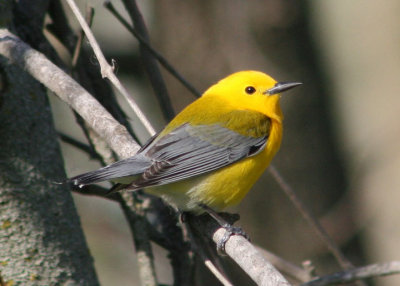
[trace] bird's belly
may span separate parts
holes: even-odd
[[[244,197],[263,172],[270,162],[269,157],[262,152],[254,157],[250,157],[219,170],[182,181],[162,186],[148,188],[147,191],[153,195],[160,196],[169,203],[174,206],[183,211],[190,211],[200,213],[204,211],[199,207],[199,204],[204,204],[218,211],[230,206],[238,204]]]

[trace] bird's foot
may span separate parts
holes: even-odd
[[[239,227],[234,227],[231,223],[227,221],[224,217],[227,217],[229,221],[233,223],[239,219],[239,217],[237,214],[232,215],[227,213],[218,213],[211,208],[203,204],[198,205],[205,210],[204,211],[208,213],[220,226],[226,230],[225,234],[224,235],[217,243],[217,250],[219,254],[224,255],[225,255],[225,245],[232,235],[240,235],[247,239],[248,240],[250,240],[248,235]]]
[[[230,237],[234,235],[238,235],[242,236],[248,240],[250,240],[249,236],[241,229],[243,228],[232,226],[232,225],[228,223],[223,223],[225,224],[220,226],[222,227],[226,230],[224,235],[217,243],[217,250],[219,254],[224,255],[225,255],[225,246]]]

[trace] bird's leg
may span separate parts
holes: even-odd
[[[222,227],[226,230],[226,231],[224,235],[221,240],[218,241],[217,246],[217,250],[220,254],[225,253],[225,245],[226,243],[232,235],[240,235],[244,237],[248,240],[249,240],[249,236],[239,227],[235,227],[218,214],[218,213],[211,208],[206,205],[202,204],[198,205],[206,212]]]

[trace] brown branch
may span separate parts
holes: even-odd
[[[152,254],[152,250],[148,232],[147,229],[146,211],[144,206],[147,203],[136,203],[131,192],[124,192],[119,194],[120,200],[120,204],[130,226],[134,239],[137,257],[137,261],[139,266],[139,274],[142,284],[143,285],[152,286],[156,286],[158,285],[156,277],[154,262],[154,258]]]
[[[367,266],[355,268],[354,269],[338,272],[328,275],[323,276],[303,284],[300,286],[318,286],[339,284],[352,282],[357,280],[376,277],[396,274],[400,274],[400,261],[392,261],[392,262],[377,264],[372,264]]]
[[[74,50],[71,62],[72,66],[72,67],[76,67],[81,50],[83,41],[85,36],[84,31],[81,29],[79,33],[78,39]],[[94,13],[94,8],[89,6],[87,6],[86,9],[86,14],[85,19],[89,26],[90,27],[91,27],[93,19]]]
[[[150,51],[152,55],[157,59],[159,63],[185,87],[193,94],[197,97],[201,97],[201,93],[182,76],[166,59],[147,42],[147,40],[138,33],[123,17],[116,9],[110,0],[104,3],[105,6],[117,19],[144,47]]]
[[[174,111],[168,94],[167,89],[158,66],[157,62],[149,50],[144,47],[143,44],[140,44],[141,57],[143,61],[143,64],[149,78],[151,85],[161,102],[162,110],[167,121],[170,121],[174,116]],[[123,3],[138,33],[149,43],[149,38],[148,34],[147,29],[142,16],[136,4],[135,0],[122,0]]]
[[[351,262],[347,259],[333,240],[318,221],[307,208],[301,200],[296,194],[293,189],[283,178],[275,167],[271,165],[268,169],[279,185],[292,202],[294,204],[305,219],[312,227],[320,238],[326,245],[343,269],[349,269],[354,268]]]
[[[63,142],[75,147],[76,148],[84,152],[90,156],[91,158],[99,160],[102,160],[102,158],[94,151],[92,147],[88,145],[83,143],[76,139],[68,135],[61,132],[58,132],[58,134],[60,138]]]
[[[226,273],[223,270],[221,262],[219,261],[220,257],[215,257],[214,253],[210,253],[214,250],[211,249],[209,240],[204,240],[204,232],[198,232],[194,233],[197,229],[192,229],[191,224],[184,221],[181,221],[182,227],[190,243],[192,249],[200,258],[204,264],[217,279],[225,286],[230,286],[234,285],[228,280]],[[210,258],[211,256],[214,262],[212,262]]]

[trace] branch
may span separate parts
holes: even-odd
[[[81,29],[79,33],[78,39],[74,50],[73,53],[71,63],[72,67],[76,67],[81,50],[83,41],[85,36],[84,31]],[[94,8],[89,6],[87,6],[86,9],[86,20],[85,20],[88,24],[89,28],[92,24],[94,13]]]
[[[225,253],[238,264],[243,270],[246,273],[255,281],[257,285],[286,286],[290,285],[288,281],[279,273],[271,263],[267,261],[263,255],[259,252],[256,249],[247,239],[239,235],[230,236],[225,245]],[[202,230],[202,233],[206,233],[216,244],[223,238],[227,231],[221,227],[212,219],[207,216],[188,216],[188,217],[195,227]]]
[[[58,134],[60,138],[63,142],[72,146],[73,146],[89,155],[91,158],[99,160],[102,160],[102,158],[94,151],[92,147],[88,145],[83,143],[76,139],[68,135],[61,132],[58,132]]]
[[[85,33],[88,40],[99,62],[102,76],[104,78],[108,78],[111,82],[124,97],[127,101],[132,109],[148,132],[151,136],[157,133],[145,115],[141,110],[137,104],[129,94],[125,88],[120,82],[114,73],[113,66],[109,65],[102,52],[95,38],[88,25],[81,14],[78,8],[73,0],[66,0],[72,11],[76,17]]]
[[[300,286],[317,286],[330,285],[342,283],[347,283],[362,279],[391,275],[396,274],[400,274],[400,261],[394,261],[386,263],[378,264],[373,264],[366,266],[340,272],[335,273],[328,275],[320,277],[316,279],[303,284]]]
[[[151,245],[147,229],[148,224],[145,215],[146,211],[144,206],[146,203],[141,204],[136,202],[135,201],[131,192],[124,192],[118,195],[121,207],[127,219],[134,238],[140,279],[143,285],[150,286],[154,286],[158,285],[156,277],[154,262],[154,258],[152,254]]]
[[[281,188],[300,212],[305,219],[313,228],[322,241],[323,241],[336,259],[343,269],[349,269],[354,268],[351,262],[347,259],[333,240],[325,230],[316,218],[315,218],[296,194],[293,189],[283,178],[275,167],[271,165],[268,169],[277,182]]]
[[[139,34],[122,16],[116,9],[110,1],[106,1],[104,4],[105,6],[117,19],[145,48],[149,50],[153,57],[155,57],[162,66],[172,75],[179,81],[181,82],[184,87],[185,87],[192,93],[197,97],[201,97],[201,93],[182,76],[165,58],[148,43],[146,39]]]
[[[212,252],[215,252],[215,248],[211,249],[210,242],[207,236],[207,240],[203,234],[203,233],[195,235],[190,224],[191,223],[187,223],[183,220],[181,223],[183,231],[187,236],[187,239],[190,243],[192,250],[198,255],[205,265],[210,271],[219,281],[219,282],[225,286],[230,286],[234,285],[228,280],[226,273],[224,273],[222,266],[219,260],[221,257],[215,257]],[[214,258],[214,264],[211,260],[210,257]],[[206,249],[208,253],[206,255]]]
[[[118,123],[104,108],[100,103],[96,100],[83,88],[67,74],[55,65],[42,54],[32,48],[23,42],[17,37],[5,29],[0,29],[0,54],[6,57],[13,63],[26,70],[33,77],[44,85],[83,117],[90,127],[92,128],[105,139],[111,148],[121,157],[125,158],[134,155],[140,147],[132,138],[127,131],[125,127]]]
[[[296,265],[291,262],[287,261],[271,252],[260,247],[256,246],[256,249],[273,265],[280,271],[292,277],[301,282],[304,282],[309,281],[314,277],[310,275],[310,272],[303,268]]]
[[[131,136],[138,142],[140,142],[132,130],[125,114],[118,104],[111,86],[108,81],[104,81],[102,78],[97,65],[92,65],[92,56],[85,49],[81,49],[79,58],[77,64],[73,69],[71,73],[76,80],[104,106],[112,115],[116,120],[126,127]],[[46,25],[47,30],[55,36],[67,49],[72,56],[77,46],[78,41],[75,33],[69,25],[64,10],[63,4],[59,1],[50,1],[48,13],[52,20],[50,24]],[[86,132],[87,128],[83,126],[86,137]],[[68,70],[65,67],[64,70]]]
[[[141,56],[143,61],[143,65],[146,71],[154,91],[157,95],[161,102],[162,108],[165,117],[169,122],[174,116],[174,111],[168,94],[167,89],[158,66],[157,62],[149,51],[141,43],[140,46]],[[136,4],[135,0],[122,0],[123,3],[131,19],[139,34],[145,39],[149,42],[149,38],[147,30],[142,16]]]

